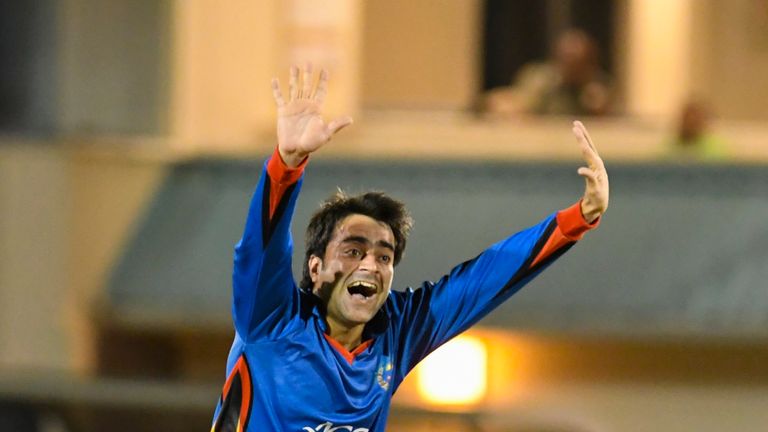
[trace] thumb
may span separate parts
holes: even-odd
[[[594,171],[586,167],[580,167],[577,171],[579,175],[585,178],[585,179],[589,181],[595,182],[597,181],[596,174]]]
[[[336,133],[345,127],[353,123],[353,119],[349,116],[340,117],[335,119],[329,123],[327,128],[331,135]]]

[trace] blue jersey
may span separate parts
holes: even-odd
[[[436,283],[426,282],[416,289],[392,291],[375,317],[367,324],[363,334],[364,343],[351,352],[328,336],[318,297],[298,288],[291,273],[292,246],[290,223],[301,184],[302,169],[290,170],[283,166],[276,151],[262,173],[252,200],[243,237],[235,249],[233,279],[233,316],[236,333],[227,364],[227,379],[215,411],[212,431],[346,431],[353,432],[384,431],[392,396],[405,377],[417,363],[442,344],[470,327],[513,294],[571,246],[590,228],[581,215],[578,204],[547,217],[539,223],[493,245],[475,258],[459,265]]]

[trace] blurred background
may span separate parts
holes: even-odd
[[[578,200],[584,185],[575,172],[581,161],[569,124],[575,118],[585,121],[611,175],[611,207],[600,228],[469,333],[428,358],[397,392],[387,430],[547,432],[657,431],[764,431],[768,422],[768,128],[768,0],[68,0],[2,1],[0,5],[0,431],[206,431],[223,383],[226,357],[233,334],[230,315],[231,258],[262,161],[275,147],[275,111],[269,84],[272,76],[286,81],[288,65],[309,62],[329,69],[331,78],[326,116],[351,114],[356,122],[312,159],[293,226],[297,251],[303,250],[303,229],[313,208],[339,185],[353,191],[381,188],[404,200],[416,217],[415,231],[392,288],[399,289],[438,277],[498,239]]]

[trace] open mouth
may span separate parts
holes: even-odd
[[[364,299],[370,298],[376,294],[378,290],[376,285],[374,283],[363,281],[354,281],[346,287],[350,295],[357,298]]]

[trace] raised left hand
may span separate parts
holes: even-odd
[[[580,146],[583,158],[588,166],[578,168],[578,174],[585,178],[585,190],[584,195],[581,201],[581,211],[584,218],[587,222],[592,223],[604,213],[608,207],[609,197],[609,185],[608,176],[604,164],[597,151],[584,125],[579,121],[574,121],[572,130]]]

